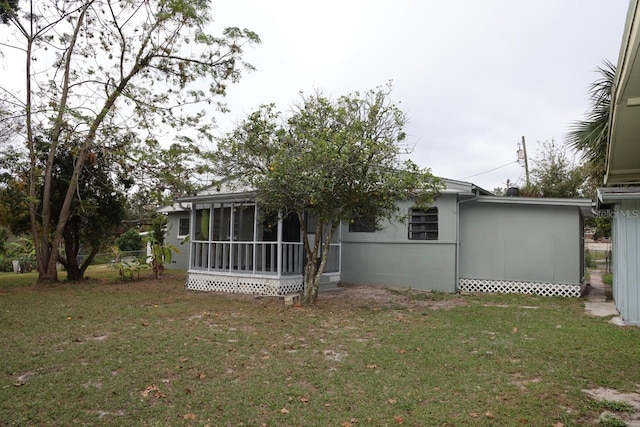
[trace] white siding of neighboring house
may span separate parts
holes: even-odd
[[[612,230],[613,254],[612,263],[614,300],[624,322],[628,324],[640,326],[640,273],[639,269],[640,245],[640,200],[629,200],[616,203],[613,213]]]
[[[172,263],[165,265],[165,268],[172,269],[187,269],[189,257],[189,245],[183,243],[185,236],[179,235],[179,225],[180,219],[189,219],[190,213],[187,211],[178,211],[172,212],[167,216],[167,230],[165,238],[165,242],[173,245],[181,252],[177,253],[174,252],[172,256]]]

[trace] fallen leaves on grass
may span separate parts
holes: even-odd
[[[366,365],[366,368],[369,369],[376,369],[377,367],[377,365],[373,364],[370,364]]]
[[[284,408],[280,409],[280,413],[284,414],[288,414],[290,412],[286,407],[282,407]]]
[[[492,412],[488,411],[485,414],[485,416],[489,419],[494,419],[495,417],[495,416]]]
[[[394,417],[394,420],[396,424],[403,424],[404,420],[402,416],[398,415]]]
[[[188,414],[183,415],[183,419],[188,420],[194,420],[196,419],[196,415],[192,413],[188,413]]]
[[[160,399],[163,395],[158,386],[154,384],[148,386],[142,391],[142,395],[143,397],[147,397],[151,396]]]

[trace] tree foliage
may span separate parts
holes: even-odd
[[[119,250],[125,252],[142,250],[144,247],[144,243],[142,238],[139,232],[135,229],[129,229],[123,233],[117,238],[116,243]]]
[[[71,204],[69,217],[63,229],[64,254],[58,254],[58,261],[66,270],[68,280],[81,280],[87,268],[92,262],[94,257],[111,242],[125,215],[125,203],[124,188],[109,172],[109,155],[98,157],[89,157],[78,179],[76,194]],[[54,164],[52,185],[51,212],[52,224],[59,223],[64,199],[74,168],[75,159],[72,150],[68,151],[61,146],[57,152]]]
[[[0,3],[0,21],[4,24],[8,23],[9,19],[16,16],[18,9],[18,0],[2,0]]]
[[[566,141],[569,146],[581,154],[593,192],[598,186],[602,186],[605,173],[609,131],[609,119],[611,103],[612,90],[616,71],[615,66],[608,61],[604,61],[603,65],[597,68],[599,78],[590,86],[589,91],[590,108],[587,112],[584,120],[575,121],[566,137]]]
[[[532,162],[534,166],[531,172],[531,181],[529,185],[522,189],[521,194],[525,196],[556,198],[570,198],[581,197],[583,194],[583,187],[585,179],[583,168],[575,165],[568,157],[566,148],[557,144],[553,140],[540,142],[540,147],[536,157]]]
[[[375,218],[378,224],[385,218],[400,217],[396,202],[400,199],[414,198],[417,205],[427,207],[440,188],[440,181],[433,176],[428,169],[421,169],[409,160],[402,161],[401,157],[410,151],[404,144],[406,116],[389,98],[390,87],[386,86],[362,94],[356,93],[333,100],[320,93],[310,96],[302,95],[300,103],[294,106],[288,117],[276,111],[274,105],[263,106],[248,117],[227,137],[219,141],[217,151],[210,156],[214,166],[226,181],[254,189],[257,193],[257,202],[266,215],[298,215],[307,261],[304,272],[305,295],[303,301],[310,304],[316,301],[319,282],[326,264],[330,240],[341,221],[350,221],[357,215]],[[307,231],[307,214],[318,219],[312,244]]]
[[[228,82],[238,82],[242,71],[252,67],[241,60],[244,44],[260,41],[256,34],[246,29],[226,28],[219,37],[207,32],[211,21],[208,0],[134,0],[128,1],[100,0],[66,1],[46,0],[38,2],[20,1],[15,8],[3,8],[2,20],[9,25],[2,30],[6,40],[15,40],[13,46],[24,54],[24,90],[18,91],[4,88],[22,112],[26,129],[26,137],[22,152],[30,162],[25,195],[37,258],[40,281],[57,281],[56,265],[66,226],[71,217],[73,203],[78,193],[79,180],[88,161],[112,151],[131,151],[129,145],[122,146],[125,135],[138,134],[142,143],[155,140],[168,129],[177,134],[184,128],[193,137],[210,136],[211,123],[206,123],[207,111],[194,108],[200,102],[212,108],[225,109],[218,99],[225,94]],[[54,206],[54,172],[57,155],[65,146],[73,148],[73,169],[59,205]],[[44,167],[39,167],[36,135],[47,135],[47,155]]]
[[[120,225],[125,213],[124,187],[120,185],[110,172],[111,158],[107,157],[92,157],[87,163],[78,179],[77,192],[70,209],[70,216],[63,230],[64,251],[59,253],[57,261],[66,268],[68,280],[80,280],[96,254],[101,250]],[[10,151],[0,156],[1,163],[9,172],[0,179],[0,205],[3,209],[0,221],[9,226],[14,234],[21,235],[29,232],[29,222],[27,205],[25,197],[29,173],[29,164],[19,158],[15,159]],[[75,157],[73,153],[75,145],[60,146],[57,151],[52,172],[51,201],[51,226],[58,222],[61,204],[74,169]],[[48,140],[39,136],[36,140],[36,149],[38,153],[36,167],[43,168],[47,158]],[[37,214],[41,215],[42,208],[38,206]]]

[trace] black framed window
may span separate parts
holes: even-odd
[[[438,208],[434,207],[426,209],[418,209],[412,208],[409,210],[408,227],[408,236],[409,240],[438,240]]]
[[[369,215],[365,215],[355,214],[352,221],[349,225],[349,232],[369,232],[371,233],[376,231],[376,223],[375,218]]]
[[[178,237],[183,237],[189,235],[190,231],[190,218],[180,218],[179,221],[178,233]]]

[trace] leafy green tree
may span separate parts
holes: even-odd
[[[0,185],[0,224],[9,228],[12,233],[17,236],[27,233],[30,229],[28,206],[26,199],[28,184],[22,179],[8,174],[3,176]]]
[[[595,188],[602,186],[605,173],[609,131],[609,119],[611,103],[612,90],[616,71],[615,66],[608,61],[604,61],[603,65],[596,70],[600,76],[589,88],[589,98],[591,106],[584,120],[575,121],[566,137],[567,144],[581,154],[587,173],[591,193],[595,196]]]
[[[77,197],[72,201],[69,218],[63,230],[64,254],[58,254],[58,261],[66,270],[68,280],[81,280],[87,268],[92,262],[96,254],[105,248],[116,231],[120,226],[125,214],[125,199],[122,187],[118,185],[109,173],[109,157],[90,156],[78,178]],[[54,163],[52,189],[52,222],[57,223],[61,214],[60,210],[68,184],[73,172],[75,158],[72,152],[59,149]]]
[[[589,218],[590,225],[594,227],[595,231],[593,237],[594,240],[598,240],[602,238],[611,236],[612,226],[611,219],[608,217],[595,216],[594,218]]]
[[[157,206],[172,204],[174,199],[185,194],[190,194],[205,185],[204,181],[199,183],[198,178],[205,175],[208,169],[200,157],[200,148],[196,141],[185,137],[165,148],[161,147],[158,140],[148,140],[139,145],[135,145],[130,149],[122,152],[122,157],[118,162],[130,166],[126,167],[128,176],[135,185],[136,191],[128,196],[128,219],[140,225],[150,225],[156,216],[156,210]]]
[[[59,252],[57,261],[64,266],[69,280],[80,280],[95,256],[106,244],[109,239],[120,225],[125,213],[124,187],[118,183],[111,172],[112,159],[108,156],[94,156],[93,152],[78,178],[77,193],[73,200],[70,210],[70,216],[63,230],[63,238],[64,252]],[[29,164],[19,158],[10,166],[13,155],[4,153],[0,157],[9,173],[0,176],[0,209],[0,220],[9,225],[14,234],[20,235],[30,231],[25,199],[29,169]],[[57,223],[67,186],[75,167],[74,147],[70,142],[58,149],[52,171],[51,202],[51,226]],[[45,138],[38,137],[36,148],[38,152],[37,167],[44,167],[47,157],[48,142]],[[37,212],[39,216],[42,209],[38,206]]]
[[[160,245],[164,245],[166,233],[167,223],[168,221],[166,215],[157,215],[152,222],[152,233],[154,238]]]
[[[312,96],[304,96],[286,118],[271,105],[263,106],[247,118],[229,135],[218,142],[217,151],[211,155],[212,164],[227,182],[255,189],[258,203],[267,216],[296,214],[299,221],[306,257],[304,272],[304,303],[316,303],[319,283],[325,267],[331,238],[341,221],[351,221],[357,216],[375,218],[378,224],[384,219],[403,216],[398,210],[396,201],[413,197],[417,205],[427,207],[441,188],[441,182],[431,174],[429,169],[421,169],[409,160],[402,161],[401,157],[411,151],[404,145],[406,116],[389,98],[390,87],[381,87],[363,94],[356,93],[333,100],[319,93]],[[315,238],[312,244],[307,231],[307,218],[306,214],[316,218]]]
[[[4,23],[4,24],[8,23],[9,19],[13,17],[17,14],[18,10],[18,0],[2,0],[0,3],[0,22]]]
[[[119,250],[124,252],[133,251],[138,251],[144,249],[144,243],[142,238],[139,232],[135,229],[129,229],[118,237],[116,241],[116,244]]]
[[[0,227],[0,257],[4,255],[6,251],[6,244],[8,243],[9,237],[9,231],[8,229],[4,227]]]
[[[244,45],[260,41],[256,34],[246,29],[226,28],[220,37],[206,32],[211,20],[208,0],[133,0],[129,1],[93,0],[62,2],[54,0],[25,0],[16,4],[22,13],[4,12],[1,19],[7,23],[0,34],[17,41],[15,48],[24,53],[24,90],[13,99],[24,116],[26,138],[22,152],[29,164],[25,198],[28,208],[31,232],[35,245],[39,281],[56,281],[60,247],[65,239],[64,232],[71,218],[81,176],[87,162],[105,152],[113,150],[112,143],[123,139],[113,137],[133,132],[142,136],[142,142],[152,140],[169,128],[177,135],[183,130],[193,137],[210,137],[211,124],[204,121],[209,112],[197,109],[196,104],[213,105],[207,109],[226,109],[217,99],[225,95],[228,82],[238,82],[242,71],[253,68],[241,60]],[[58,205],[54,205],[54,171],[58,151],[66,147],[73,148],[74,167]],[[36,135],[47,133],[47,155],[44,167],[39,167]]]
[[[585,179],[583,168],[578,166],[574,165],[567,155],[566,148],[557,144],[553,140],[540,142],[540,146],[537,157],[531,162],[535,165],[531,171],[531,180],[530,184],[522,189],[521,194],[525,196],[555,198],[573,198],[582,196],[583,187]]]

